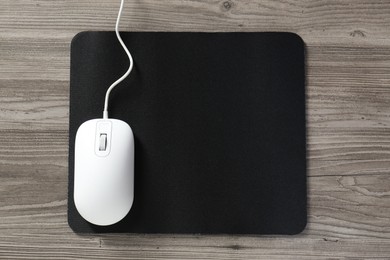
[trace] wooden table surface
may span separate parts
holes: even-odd
[[[294,236],[231,236],[110,234],[106,235],[77,235],[68,227],[67,220],[69,72],[70,41],[76,33],[86,30],[113,30],[120,0],[2,0],[0,6],[0,259],[20,258],[49,259],[53,258],[130,259],[324,259],[367,258],[390,259],[390,0],[225,0],[127,0],[120,29],[126,31],[286,31],[298,33],[307,45],[308,184],[308,226],[302,234]]]

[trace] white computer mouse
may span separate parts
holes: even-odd
[[[96,225],[103,226],[111,225],[116,223],[123,219],[129,212],[132,206],[134,197],[134,139],[132,130],[128,124],[120,120],[111,119],[94,119],[84,122],[79,128],[76,135],[75,145],[74,176],[74,200],[76,208],[82,217],[89,222]]]

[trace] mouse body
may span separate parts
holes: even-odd
[[[76,208],[82,217],[89,222],[96,225],[103,226],[111,225],[116,223],[123,219],[128,213],[132,207],[134,196],[134,138],[132,130],[126,122],[119,120],[118,119],[94,119],[84,122],[79,128],[76,134],[75,147],[74,184],[74,200]]]

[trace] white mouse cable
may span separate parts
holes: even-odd
[[[106,92],[105,99],[103,115],[103,119],[107,119],[108,117],[108,105],[109,97],[111,90],[126,78],[131,72],[133,68],[133,59],[131,54],[124,43],[119,33],[119,25],[124,3],[124,0],[121,0],[121,4],[120,6],[118,15],[115,28],[116,35],[118,40],[122,46],[128,57],[130,62],[128,70],[126,71],[124,75],[117,80],[108,88]]]

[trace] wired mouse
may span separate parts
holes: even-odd
[[[77,210],[84,219],[93,224],[103,226],[111,225],[116,223],[123,219],[129,212],[132,206],[134,198],[134,138],[132,130],[126,122],[108,117],[108,103],[111,90],[126,78],[132,70],[133,66],[133,59],[131,54],[124,43],[119,33],[119,24],[125,0],[121,0],[121,4],[119,10],[115,30],[117,38],[129,58],[129,67],[127,71],[107,89],[104,103],[103,118],[99,119],[92,119],[85,122],[77,130],[75,143],[74,186],[74,201]]]

